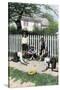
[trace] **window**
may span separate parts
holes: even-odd
[[[24,21],[24,26],[28,26],[28,21]]]
[[[38,27],[38,23],[36,22],[34,23],[36,27]]]

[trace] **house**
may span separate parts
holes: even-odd
[[[49,24],[49,21],[45,18],[37,17],[33,18],[35,17],[30,17],[22,16],[21,23],[23,31],[24,30],[32,31],[34,28],[35,27],[36,27],[40,29],[47,28]]]

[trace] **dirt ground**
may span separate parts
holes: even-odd
[[[46,67],[46,66],[44,62],[40,61],[34,61],[36,60],[32,61],[28,61],[29,64],[27,66],[22,64],[19,62],[18,63],[11,61],[9,61],[9,65],[10,67],[14,67],[14,68],[22,71],[27,72],[29,69],[34,68],[38,71],[36,72],[41,74],[42,73],[44,73],[49,74],[53,76],[57,76],[58,74],[58,72],[51,71],[51,69],[46,70],[48,71],[42,72],[42,69],[43,71]],[[24,87],[28,86],[26,87],[34,86],[34,83],[30,82],[26,83],[25,81],[22,85],[20,81],[14,81],[14,79],[11,80],[11,77],[10,79],[10,87]],[[58,68],[58,64],[57,63],[57,67],[56,70]]]

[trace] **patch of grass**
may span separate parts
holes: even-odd
[[[38,73],[34,75],[31,76],[29,75],[25,72],[15,69],[11,67],[9,67],[8,73],[9,71],[8,76],[12,78],[13,79],[14,77],[16,81],[19,80],[21,80],[21,83],[31,81],[29,82],[35,83],[35,86],[44,85],[57,85],[58,83],[58,77],[56,77],[46,74],[38,74]]]

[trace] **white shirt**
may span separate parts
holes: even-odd
[[[50,62],[50,58],[48,57],[47,56],[44,60],[45,63]]]
[[[50,58],[48,57],[47,56],[44,60],[46,66],[48,66],[48,64],[46,63],[50,62]],[[52,67],[51,64],[51,62],[49,66],[51,68]]]
[[[28,44],[28,37],[22,37],[22,44]]]

